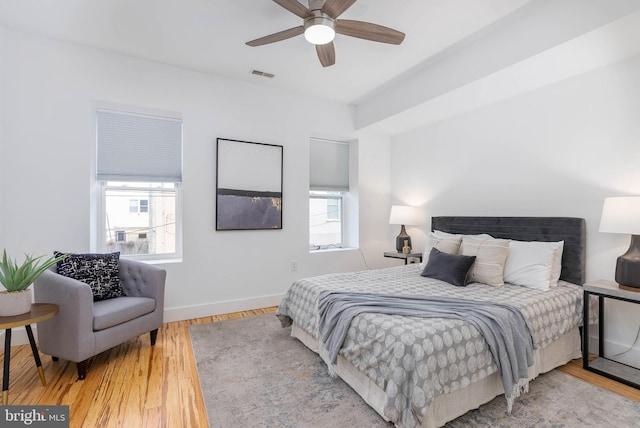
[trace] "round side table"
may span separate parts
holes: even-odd
[[[18,315],[0,317],[0,329],[5,329],[4,364],[3,375],[2,404],[7,406],[8,402],[9,376],[10,360],[11,338],[11,328],[25,326],[36,365],[43,386],[47,385],[38,351],[31,328],[31,324],[47,320],[58,314],[59,310],[58,305],[45,303],[32,303],[30,312]]]

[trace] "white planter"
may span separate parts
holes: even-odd
[[[21,291],[9,292],[5,290],[0,292],[0,316],[14,316],[30,312],[32,299],[32,290],[31,288]]]

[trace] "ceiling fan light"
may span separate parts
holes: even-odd
[[[334,40],[335,36],[334,24],[330,19],[318,17],[314,17],[305,22],[305,27],[304,36],[307,41],[315,45],[321,45],[326,44]]]

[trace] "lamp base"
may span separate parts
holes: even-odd
[[[639,292],[640,294],[640,288],[636,287],[630,287],[619,284],[618,285],[619,289],[626,290],[626,291]]]
[[[409,248],[409,252],[410,252],[412,247],[411,243],[411,239],[409,235],[406,233],[405,226],[401,224],[401,229],[400,233],[396,238],[396,249],[398,253],[403,253],[404,242],[405,240],[409,241],[407,243]]]
[[[618,257],[616,265],[615,280],[624,290],[640,291],[640,235],[632,235],[630,246],[626,253]]]

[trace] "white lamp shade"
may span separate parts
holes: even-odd
[[[410,225],[415,225],[419,224],[419,213],[417,207],[406,206],[392,205],[391,210],[389,224]]]
[[[630,196],[626,197],[613,197],[605,198],[602,213],[599,231],[607,233],[621,233],[635,235],[640,235],[640,196]]]

